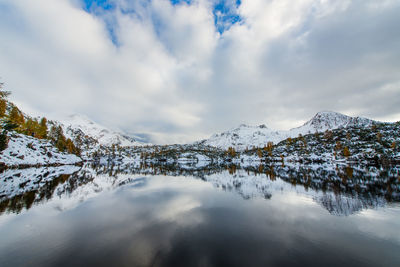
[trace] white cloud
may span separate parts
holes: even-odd
[[[399,85],[400,58],[399,43],[400,4],[396,1],[354,1],[306,0],[299,1],[279,0],[263,1],[259,0],[243,1],[236,11],[241,17],[241,21],[233,25],[221,35],[215,27],[212,9],[213,1],[198,0],[189,5],[185,3],[173,6],[168,0],[138,1],[113,0],[117,9],[93,15],[82,10],[78,0],[39,0],[35,1],[1,0],[0,5],[0,74],[8,89],[13,91],[12,99],[29,109],[45,114],[54,113],[83,113],[101,123],[130,131],[150,134],[159,142],[180,142],[193,141],[243,122],[257,124],[265,123],[270,127],[285,128],[294,127],[320,110],[348,111],[350,115],[360,115],[398,120],[400,92]],[[114,45],[109,35],[105,21],[113,23],[118,45]],[[233,1],[229,8],[234,9]]]

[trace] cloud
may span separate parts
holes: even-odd
[[[320,110],[331,110],[380,119],[399,120],[400,72],[400,4],[396,1],[378,1],[279,0],[224,1],[210,0],[175,1],[159,0],[111,0],[107,1],[51,0],[24,1],[20,0],[3,0],[0,4],[0,33],[0,74],[8,89],[13,91],[12,99],[22,106],[42,114],[55,114],[82,113],[105,125],[152,136],[154,142],[168,143],[194,141],[243,122],[253,124],[265,123],[272,128],[287,128],[297,126]]]

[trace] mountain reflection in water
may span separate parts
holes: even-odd
[[[249,166],[193,164],[139,166],[133,164],[116,166],[65,166],[39,169],[7,170],[1,174],[0,189],[0,266],[202,266],[400,266],[400,217],[398,169],[354,166],[287,166]]]
[[[202,166],[157,164],[159,165],[88,165],[83,167],[71,166],[6,170],[1,174],[0,193],[0,214],[7,213],[19,213],[36,205],[42,204],[55,199],[63,203],[58,207],[63,210],[73,206],[104,191],[108,191],[123,185],[146,186],[146,176],[162,175],[167,176],[182,176],[193,177],[210,183],[217,188],[238,193],[245,199],[260,198],[270,199],[276,194],[282,194],[293,192],[308,197],[321,205],[331,214],[341,216],[347,216],[365,209],[383,207],[389,203],[400,202],[400,179],[398,167],[383,168],[360,166],[322,165],[279,165],[271,166],[263,165],[242,167],[234,165],[208,165]]]

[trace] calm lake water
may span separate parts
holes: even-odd
[[[400,192],[399,169],[395,168],[384,169],[373,167],[325,166],[256,166],[245,168],[234,166],[222,166],[204,167],[188,166],[180,167],[172,166],[76,167],[72,166],[4,171],[0,177],[0,266],[400,266]]]

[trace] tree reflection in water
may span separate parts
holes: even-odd
[[[263,165],[243,166],[231,164],[210,164],[203,166],[175,164],[147,164],[142,163],[127,165],[87,165],[83,167],[56,167],[15,170],[6,170],[2,175],[0,190],[0,213],[19,213],[23,210],[49,201],[55,198],[68,197],[80,187],[87,186],[95,193],[101,192],[105,187],[113,188],[127,184],[144,184],[144,176],[162,175],[167,176],[186,176],[204,180],[223,190],[238,192],[245,200],[257,197],[269,199],[278,191],[293,191],[310,196],[315,201],[320,204],[332,214],[337,215],[350,215],[367,208],[374,208],[386,205],[387,203],[400,201],[400,188],[399,167],[394,167],[323,165]],[[100,179],[104,179],[100,184],[96,181]]]

